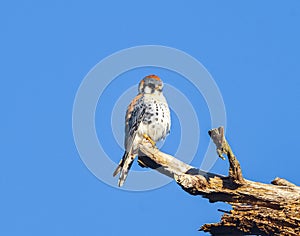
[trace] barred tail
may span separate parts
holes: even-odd
[[[135,155],[130,154],[132,153],[125,152],[118,166],[115,171],[114,170],[113,176],[116,176],[121,171],[118,183],[118,186],[121,187],[124,183],[127,177],[129,171],[133,162]]]

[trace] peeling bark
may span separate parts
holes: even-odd
[[[260,235],[300,235],[300,188],[287,180],[279,178],[274,179],[271,184],[265,184],[244,179],[240,165],[224,136],[224,130],[222,126],[218,128],[210,130],[209,134],[216,146],[218,156],[224,160],[224,153],[227,157],[229,162],[229,172],[228,177],[202,171],[183,162],[170,155],[160,152],[157,148],[152,146],[147,140],[144,140],[140,147],[139,160],[140,165],[144,167],[149,167],[158,171],[174,179],[181,187],[185,191],[193,195],[199,195],[207,199],[211,202],[215,202],[219,201],[228,203],[232,206],[232,210],[224,213],[219,223],[203,225],[199,230],[208,232],[212,235],[247,235],[251,234]]]

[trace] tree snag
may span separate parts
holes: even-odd
[[[148,167],[156,170],[172,178],[187,192],[193,195],[200,195],[205,198],[209,199],[211,203],[219,201],[228,203],[232,206],[232,210],[225,211],[219,223],[209,224],[204,225],[198,230],[211,233],[210,234],[215,236],[236,235],[247,235],[251,234],[258,235],[300,235],[300,188],[287,180],[279,178],[274,179],[270,184],[259,183],[244,179],[242,175],[242,171],[239,163],[225,138],[223,126],[218,128],[210,130],[209,134],[216,146],[218,156],[224,160],[223,153],[227,156],[229,163],[229,172],[228,176],[223,176],[203,171],[189,165],[171,156],[160,151],[146,140],[140,145],[139,164],[144,167]]]

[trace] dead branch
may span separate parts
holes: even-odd
[[[203,225],[200,230],[211,233],[211,235],[247,235],[251,234],[262,235],[300,235],[300,188],[284,179],[277,178],[270,184],[259,183],[244,179],[240,165],[238,161],[225,138],[223,126],[218,128],[210,130],[209,134],[217,148],[217,154],[224,160],[223,153],[228,157],[229,165],[229,172],[228,176],[223,176],[216,174],[205,172],[189,165],[179,160],[172,156],[159,151],[156,147],[154,147],[146,140],[140,145],[139,161],[142,166],[149,167],[158,171],[172,178],[188,193],[194,195],[200,195],[211,202],[215,202],[219,201],[228,203],[232,206],[232,210],[224,214],[219,223]]]

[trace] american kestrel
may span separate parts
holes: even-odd
[[[120,171],[120,178],[119,176],[118,186],[122,186],[126,178],[134,159],[138,155],[139,145],[144,138],[150,141],[154,146],[157,141],[164,139],[169,133],[171,124],[169,107],[162,91],[163,87],[163,82],[157,75],[148,75],[140,81],[138,89],[138,95],[132,100],[127,109],[125,120],[125,140],[124,144],[125,148],[125,152],[118,166],[114,172],[113,176],[117,175]]]

